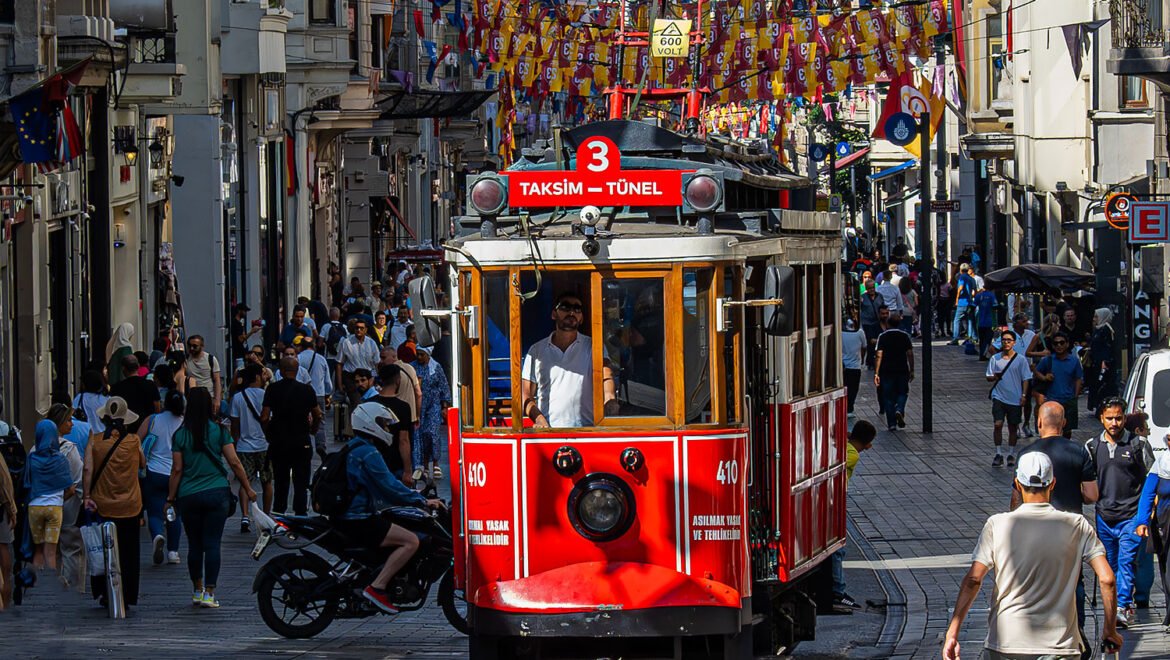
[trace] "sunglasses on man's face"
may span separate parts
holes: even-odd
[[[569,303],[563,302],[558,304],[556,308],[559,311],[566,313],[580,313],[584,310],[582,304],[578,303]]]
[[[188,347],[194,350],[200,349],[202,348],[202,344],[189,344]]]

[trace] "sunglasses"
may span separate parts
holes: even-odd
[[[200,349],[204,346],[201,344],[190,343],[189,345],[188,343],[188,347],[192,349]]]
[[[1066,345],[1069,343],[1065,340],[1056,340],[1052,342],[1055,345]]]
[[[251,354],[254,356],[263,358],[262,357],[264,356],[264,352],[262,351],[253,351]]]
[[[579,304],[567,303],[561,303],[557,305],[556,309],[563,312],[568,313],[581,313],[583,310],[583,305]]]

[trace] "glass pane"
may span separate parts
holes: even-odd
[[[603,279],[602,286],[603,330],[606,353],[616,372],[617,395],[620,411],[616,416],[627,417],[665,416],[667,411],[665,356],[665,334],[664,281],[660,278],[639,278],[635,279]]]
[[[591,321],[590,274],[585,271],[542,271],[539,278],[529,269],[520,272],[520,291],[531,296],[522,302],[521,327],[521,344],[524,354],[521,371],[526,402],[529,397],[536,405],[528,404],[527,416],[534,424],[541,425],[546,421],[551,428],[584,427],[594,425],[593,394],[594,370],[592,340],[590,336]],[[517,405],[523,404],[518,396]]]
[[[723,333],[723,365],[724,369],[723,378],[725,385],[725,419],[729,422],[738,422],[738,407],[736,399],[736,383],[739,373],[735,350],[735,341],[740,332],[740,313],[735,307],[728,311],[730,320],[730,330]],[[729,300],[741,300],[742,282],[741,283],[742,272],[739,268],[725,267],[723,273],[723,297]]]
[[[686,409],[686,423],[707,423],[711,421],[710,354],[710,338],[711,314],[709,297],[713,278],[713,271],[709,269],[685,269],[683,276],[683,299],[684,393]]]
[[[507,272],[491,272],[483,275],[483,303],[481,309],[484,320],[482,340],[484,344],[483,353],[486,359],[485,372],[485,426],[511,427],[511,408],[515,401],[512,390],[511,374],[510,313],[508,276]]]

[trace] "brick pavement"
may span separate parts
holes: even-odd
[[[991,415],[984,375],[985,364],[937,341],[933,351],[934,433],[921,434],[921,379],[916,376],[907,408],[907,428],[893,433],[885,431],[884,417],[878,415],[874,387],[863,385],[855,411],[881,428],[874,450],[865,453],[850,485],[850,518],[882,562],[847,562],[848,567],[872,566],[890,572],[904,591],[905,607],[890,620],[902,619],[902,626],[892,658],[933,658],[941,656],[941,646],[958,591],[960,579],[969,565],[970,553],[987,516],[1007,509],[1013,471],[989,466],[993,452]],[[1155,582],[1152,609],[1138,612],[1138,623],[1125,633],[1126,647],[1123,658],[1170,658],[1170,635],[1159,626],[1165,605],[1159,586]],[[985,638],[988,598],[994,586],[987,581],[966,623],[960,642],[966,657],[975,657]],[[1075,439],[1086,439],[1100,424],[1083,413]],[[916,341],[916,368],[921,369],[920,343]],[[1095,620],[1089,619],[1090,635],[1095,635]],[[1092,594],[1092,577],[1086,583]],[[860,599],[872,595],[854,593]],[[1021,447],[1031,441],[1021,438]]]

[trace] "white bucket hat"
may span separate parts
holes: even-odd
[[[126,401],[122,397],[116,396],[112,396],[95,412],[99,420],[109,417],[116,420],[120,420],[123,424],[127,425],[132,424],[139,419],[139,415],[130,410]]]

